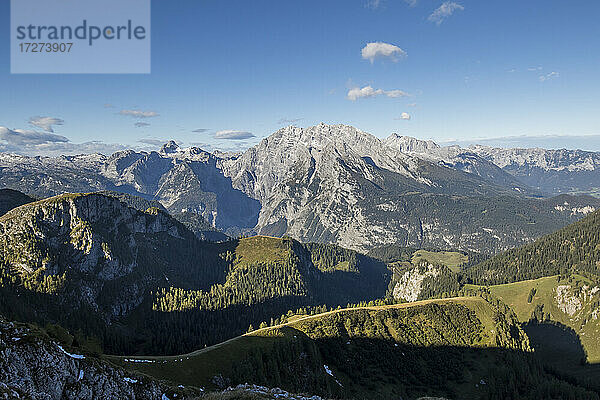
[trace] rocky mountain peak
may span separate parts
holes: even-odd
[[[299,146],[321,150],[331,144],[347,145],[354,148],[357,144],[371,142],[381,142],[377,138],[354,127],[342,124],[332,125],[321,123],[314,126],[303,128],[293,126],[289,126],[281,129],[265,139],[269,143],[278,144],[276,145],[286,144],[293,147]]]
[[[177,152],[179,150],[179,146],[174,140],[170,140],[170,141],[166,143],[161,147],[160,152],[162,154],[169,154]]]
[[[436,150],[440,149],[440,146],[431,140],[421,140],[413,137],[400,135],[396,133],[394,133],[384,140],[385,144],[398,150],[404,153],[427,153]]]

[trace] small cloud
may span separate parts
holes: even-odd
[[[193,147],[199,147],[201,148],[205,146],[211,146],[207,143],[203,142],[189,142],[189,145]]]
[[[189,142],[191,146],[200,148],[205,151],[211,152],[214,154],[221,156],[229,154],[238,154],[246,150],[250,147],[250,144],[246,142],[229,142],[226,144],[219,144],[215,145],[207,143],[199,142]]]
[[[401,90],[392,90],[388,91],[383,91],[383,95],[384,94],[388,97],[392,98],[396,98],[408,96],[408,94]]]
[[[125,116],[130,116],[136,118],[148,118],[155,117],[159,115],[157,112],[153,111],[128,110],[127,110],[121,110],[118,114]]]
[[[382,95],[392,98],[396,98],[401,97],[408,96],[408,94],[400,90],[392,90],[388,91],[381,89],[375,89],[369,85],[362,88],[356,87],[349,90],[347,94],[347,98],[352,101],[355,101],[362,98],[367,98],[374,97]]]
[[[394,119],[397,120],[409,120],[411,119],[411,115],[410,114],[406,112],[402,112],[400,116],[400,117]]]
[[[34,116],[29,119],[29,124],[41,128],[47,132],[54,133],[53,126],[56,125],[63,125],[65,121],[59,118],[49,117]]]
[[[446,1],[439,7],[430,15],[429,14],[428,20],[437,24],[438,26],[442,24],[446,18],[450,17],[456,10],[460,11],[465,10],[463,6],[455,2]]]
[[[372,9],[377,9],[384,4],[384,0],[368,0],[365,5],[365,7]]]
[[[136,122],[134,125],[135,127],[140,128],[146,127],[150,126],[150,124],[145,122]]]
[[[164,140],[158,139],[144,138],[142,138],[144,139],[139,139],[138,142],[141,143],[150,145],[155,146],[161,146],[168,141]]]
[[[241,140],[253,138],[256,136],[250,132],[245,131],[229,130],[222,130],[215,133],[214,137],[215,139],[236,140]]]
[[[114,108],[114,105],[110,104],[111,103],[106,103],[105,105],[104,103],[104,108]]]
[[[509,73],[513,73],[517,71],[515,68],[511,68],[513,69],[509,69],[507,72]]]
[[[543,69],[541,66],[537,66],[539,67],[530,67],[526,69],[531,72],[539,71]]]
[[[417,103],[410,103],[406,105],[409,107],[416,107],[417,105]]]
[[[397,62],[399,59],[407,56],[407,53],[399,47],[395,45],[387,43],[381,42],[373,42],[369,43],[361,50],[362,58],[368,60],[372,63],[377,59],[382,59],[387,58],[393,61],[393,62]]]
[[[554,71],[549,73],[548,74],[539,76],[539,81],[542,82],[549,80],[555,79],[559,77],[561,75],[557,72]]]
[[[283,118],[277,121],[279,122],[276,122],[280,125],[292,125],[303,120],[305,118],[287,119]]]
[[[368,0],[365,5],[365,7],[372,9],[377,9],[385,6],[385,0]],[[414,7],[418,4],[418,0],[404,0],[405,3],[410,7]]]
[[[199,128],[194,130],[191,132],[198,133],[204,133],[210,130],[206,128]]]

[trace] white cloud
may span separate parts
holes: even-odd
[[[385,2],[385,0],[368,0],[366,3],[366,7],[369,8],[373,9],[377,9],[383,6]],[[409,5],[409,7],[413,7],[417,6],[418,0],[405,0],[403,1]]]
[[[463,6],[455,2],[446,1],[439,7],[430,15],[429,14],[428,20],[435,23],[439,26],[447,18],[451,16],[454,12],[458,10],[460,11],[465,10]]]
[[[410,114],[406,112],[402,112],[400,116],[400,117],[394,119],[399,120],[409,120],[411,119],[411,115]]]
[[[194,130],[191,132],[198,133],[204,133],[210,130],[206,128],[199,128]]]
[[[369,85],[362,88],[355,87],[349,90],[347,94],[347,98],[352,101],[355,101],[361,98],[365,98],[374,97],[382,95],[392,98],[396,98],[401,97],[408,96],[408,94],[400,90],[391,90],[387,91],[382,89],[375,89]]]
[[[396,63],[400,58],[406,57],[407,53],[399,47],[388,43],[380,42],[370,42],[361,50],[362,58],[368,60],[372,63],[377,59],[389,58]]]
[[[383,0],[368,0],[366,3],[366,7],[368,8],[375,9],[379,8],[383,3]]]
[[[34,126],[38,127],[48,132],[54,133],[53,126],[56,125],[63,125],[65,121],[59,118],[49,117],[36,116],[29,119],[29,123]]]
[[[297,118],[293,119],[281,118],[278,122],[279,125],[292,125],[303,120],[305,118]]]
[[[150,126],[150,124],[145,122],[136,122],[134,125],[135,127],[140,128],[146,127]]]
[[[189,145],[200,148],[205,151],[211,152],[218,155],[225,153],[239,153],[244,151],[248,149],[251,145],[246,142],[229,142],[226,144],[213,144],[201,142],[190,142]]]
[[[384,94],[388,97],[392,98],[396,98],[408,96],[408,94],[401,90],[391,90],[389,91],[384,91]]]
[[[233,130],[222,130],[215,133],[215,139],[237,140],[241,140],[253,138],[256,136],[250,132]]]
[[[553,71],[549,73],[548,74],[539,76],[539,81],[542,82],[553,79],[557,78],[561,75],[557,72]]]
[[[118,114],[125,116],[130,116],[136,118],[148,118],[155,117],[159,115],[157,112],[153,111],[128,110],[127,110],[121,110]]]
[[[153,146],[161,146],[169,141],[167,140],[156,139],[146,138],[142,138],[144,139],[139,139],[138,142],[141,143]]]

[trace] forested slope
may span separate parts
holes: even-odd
[[[482,284],[496,284],[513,282],[561,274],[579,273],[597,277],[600,275],[600,211],[596,211],[579,221],[539,239],[535,242],[503,253],[479,264],[468,270],[467,276],[473,283]]]

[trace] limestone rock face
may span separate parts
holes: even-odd
[[[429,277],[436,278],[440,273],[439,269],[429,263],[427,266],[418,266],[411,269],[403,274],[393,288],[393,297],[397,300],[404,300],[410,302],[418,300],[424,280]]]
[[[0,397],[10,399],[54,400],[71,399],[152,399],[161,400],[165,394],[173,392],[170,388],[144,376],[132,375],[126,371],[112,366],[99,360],[68,352],[60,345],[46,338],[40,337],[39,332],[0,318]]]
[[[115,198],[98,194],[76,195],[67,194],[32,203],[13,209],[0,218],[0,254],[7,268],[22,277],[36,282],[35,291],[43,290],[51,294],[52,290],[71,293],[63,299],[77,306],[84,304],[97,311],[109,322],[114,317],[124,315],[141,304],[153,283],[162,278],[163,272],[157,269],[156,274],[148,269],[148,253],[153,251],[147,247],[148,240],[160,236],[183,242],[196,240],[192,233],[166,213],[156,209],[143,212],[129,207]],[[64,288],[60,279],[64,276],[78,284]],[[118,281],[118,290],[107,291]],[[46,279],[52,279],[55,284],[51,289]]]

